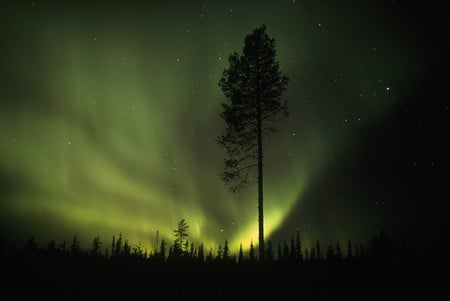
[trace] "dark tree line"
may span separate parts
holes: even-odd
[[[328,262],[353,261],[370,256],[374,257],[387,258],[394,256],[395,248],[384,231],[372,237],[370,246],[354,243],[349,240],[346,243],[346,249],[342,251],[340,242],[328,245],[324,250],[318,240],[311,248],[303,247],[299,231],[281,244],[274,248],[270,240],[266,243],[265,255],[262,260],[256,253],[253,242],[250,243],[248,251],[244,252],[242,243],[237,254],[232,253],[227,239],[215,249],[211,248],[206,250],[203,243],[196,245],[188,239],[188,223],[183,219],[178,223],[177,228],[173,230],[174,234],[173,243],[169,246],[165,239],[159,239],[159,231],[157,241],[160,245],[150,252],[139,244],[131,244],[120,232],[118,236],[113,235],[110,244],[105,245],[98,235],[93,238],[90,248],[85,249],[81,248],[79,239],[76,234],[72,239],[69,246],[64,240],[61,244],[51,239],[44,247],[39,247],[34,237],[27,240],[23,248],[6,250],[6,242],[1,242],[1,255],[14,254],[32,257],[43,256],[82,258],[95,258],[107,260],[131,260],[136,259],[142,262],[155,263],[220,263],[239,264],[256,263],[260,264],[267,263],[293,263],[304,264],[320,262]]]
[[[130,298],[130,294],[148,297],[154,296],[160,289],[164,289],[177,296],[197,296],[206,290],[211,294],[227,294],[231,297],[237,293],[247,296],[274,294],[300,289],[305,296],[315,296],[319,299],[332,297],[339,292],[347,294],[353,287],[363,287],[369,290],[375,285],[377,290],[387,283],[386,277],[397,286],[397,279],[416,280],[411,276],[424,269],[416,258],[406,257],[404,253],[399,253],[385,232],[376,233],[366,245],[349,240],[344,242],[337,241],[329,245],[316,241],[312,244],[304,244],[299,230],[279,244],[273,244],[271,240],[266,241],[265,255],[262,260],[252,242],[247,246],[241,244],[237,252],[230,250],[229,240],[214,248],[189,240],[189,225],[182,219],[173,231],[173,239],[160,238],[156,232],[158,246],[149,250],[142,247],[140,243],[132,243],[120,233],[112,236],[109,242],[103,240],[97,235],[87,247],[82,246],[77,235],[69,240],[61,242],[51,240],[44,244],[39,244],[33,236],[27,240],[23,246],[13,247],[0,240],[0,264],[3,272],[13,284],[18,281],[24,285],[33,285],[48,288],[47,296],[53,296],[55,290],[59,290],[61,299],[68,294],[80,300],[88,292],[95,291],[101,297],[107,296],[116,297],[120,292],[123,298]]]

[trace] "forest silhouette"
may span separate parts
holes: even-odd
[[[227,239],[217,249],[205,248],[204,243],[196,244],[188,240],[188,223],[183,218],[174,230],[174,240],[170,243],[164,239],[159,240],[158,247],[151,250],[144,249],[141,245],[132,243],[120,233],[107,243],[97,236],[93,238],[90,248],[82,248],[77,234],[69,241],[57,242],[53,239],[41,246],[33,236],[22,246],[9,245],[3,240],[0,245],[1,265],[5,278],[2,283],[6,291],[10,290],[16,297],[45,296],[49,299],[74,299],[115,297],[154,297],[163,292],[171,296],[190,296],[219,298],[225,296],[269,296],[280,297],[294,294],[305,297],[310,296],[320,299],[339,299],[344,296],[354,297],[357,292],[364,292],[369,297],[389,295],[403,297],[425,291],[426,285],[420,281],[423,275],[436,276],[432,271],[440,270],[447,271],[449,266],[443,262],[431,262],[399,250],[384,231],[374,234],[367,245],[354,243],[350,240],[323,246],[318,240],[311,248],[304,247],[299,230],[282,244],[274,245],[269,239],[266,244],[266,253],[263,259],[259,258],[252,242],[245,253],[242,244],[237,254],[230,252]]]

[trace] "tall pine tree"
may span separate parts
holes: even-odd
[[[222,104],[223,108],[221,116],[226,122],[226,133],[218,137],[217,141],[219,146],[225,149],[226,154],[223,178],[226,183],[234,182],[231,191],[237,191],[249,180],[252,171],[257,169],[258,194],[258,218],[259,254],[260,260],[264,260],[265,251],[264,238],[263,189],[263,135],[275,132],[274,122],[288,115],[286,101],[282,101],[281,97],[287,86],[288,78],[281,73],[279,64],[276,60],[275,40],[269,37],[264,25],[255,29],[252,34],[246,36],[242,56],[235,52],[229,56],[229,68],[224,71],[219,85],[229,102]]]

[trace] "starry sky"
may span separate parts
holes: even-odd
[[[348,240],[365,243],[372,234],[384,229],[396,239],[408,241],[420,237],[421,242],[439,234],[447,225],[440,206],[448,193],[443,189],[449,182],[445,128],[449,115],[449,102],[444,90],[447,83],[442,71],[445,61],[442,7],[433,1],[417,4],[407,1],[321,1],[317,0],[201,1],[8,1],[1,10],[0,77],[0,234],[3,239],[22,243],[33,234],[38,241],[71,239],[75,233],[86,244],[98,235],[105,241],[120,232],[132,242],[153,249],[156,231],[171,242],[177,222],[184,218],[189,224],[189,239],[215,248],[227,238],[233,250],[257,241],[257,186],[253,183],[237,194],[231,193],[221,179],[224,153],[215,143],[216,137],[223,133],[225,125],[219,115],[224,97],[218,85],[230,53],[242,51],[245,36],[264,23],[277,44],[277,55],[282,72],[290,78],[286,95],[290,116],[278,125],[279,133],[265,138],[265,235],[276,243],[288,238],[299,228],[306,247],[319,239],[325,243]]]

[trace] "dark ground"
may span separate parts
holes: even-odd
[[[172,263],[150,262],[133,258],[118,259],[94,258],[87,256],[78,257],[66,256],[34,256],[3,255],[2,260],[2,291],[15,299],[39,299],[72,300],[113,298],[128,299],[140,298],[159,299],[190,296],[202,299],[206,299],[267,297],[272,299],[289,298],[297,300],[313,298],[318,300],[329,299],[402,299],[417,297],[432,300],[437,298],[445,300],[450,296],[446,279],[450,270],[448,261],[437,261],[432,259],[402,258],[357,258],[347,260],[300,263],[296,262],[252,263],[202,263],[186,262]]]

